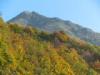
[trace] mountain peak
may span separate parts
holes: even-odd
[[[25,16],[23,17],[28,16],[26,17],[31,16],[32,16],[32,12],[28,11],[23,11],[23,12],[18,15],[21,16]]]
[[[40,14],[34,11],[33,11],[30,13],[35,14],[39,15]]]
[[[29,11],[24,11],[21,13],[26,14],[31,14],[31,12]]]
[[[43,18],[41,19],[47,18],[47,17],[40,14],[34,11],[24,11],[18,15],[20,16],[18,17],[24,18],[22,17],[27,18],[31,17],[34,18]]]

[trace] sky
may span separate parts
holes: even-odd
[[[14,17],[20,13],[24,11],[34,11],[39,13],[48,17],[58,17],[65,20],[69,20],[77,24],[80,24],[81,26],[89,28],[97,32],[100,32],[100,0],[0,0],[0,12],[2,13],[2,17],[3,17],[5,21],[7,21]]]

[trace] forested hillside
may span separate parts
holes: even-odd
[[[45,31],[40,31],[30,26],[25,26],[12,23],[5,23],[0,17],[0,75],[100,75],[100,47],[89,44],[81,40],[72,38],[68,35],[67,35],[62,31],[55,32],[51,33],[43,32]]]

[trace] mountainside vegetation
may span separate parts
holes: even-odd
[[[72,38],[72,37],[66,34],[62,31],[59,31],[51,33],[39,30],[30,26],[24,26],[19,24],[11,23],[5,23],[0,17],[0,75],[100,75],[100,47],[95,45],[89,44],[82,40]]]
[[[17,16],[8,21],[8,22],[13,23],[21,24],[26,25],[30,25],[44,31],[52,32],[59,31],[63,31],[67,34],[74,37],[79,38],[83,40],[93,44],[96,45],[100,46],[100,33],[95,32],[88,28],[82,27],[81,25],[73,23],[73,22],[67,20],[63,20],[59,18],[54,17],[56,18],[50,18],[39,14],[35,12],[34,12],[25,11],[21,13]]]

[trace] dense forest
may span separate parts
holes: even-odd
[[[100,47],[85,42],[76,38],[72,38],[72,37],[66,34],[62,31],[61,31],[50,33],[42,31],[39,30],[30,26],[25,26],[17,24],[11,23],[5,23],[0,17],[0,75],[100,75]]]

